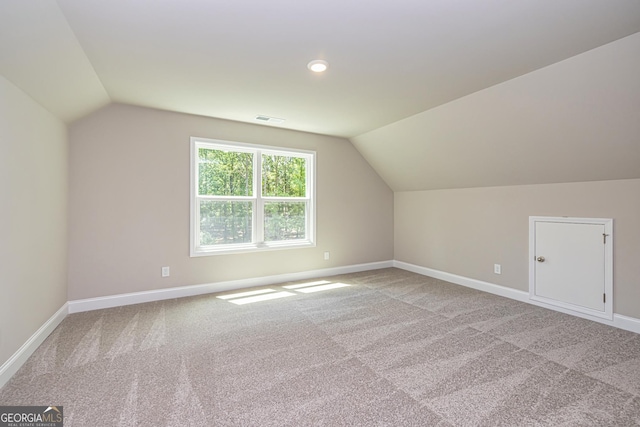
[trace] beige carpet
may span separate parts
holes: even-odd
[[[279,299],[237,305],[238,299],[226,300],[210,295],[75,314],[67,317],[0,393],[0,405],[64,405],[65,426],[534,426],[640,426],[640,335],[396,269],[387,269],[327,278],[327,282],[351,285],[326,289],[269,287],[275,291],[293,294]]]

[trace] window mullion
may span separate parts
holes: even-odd
[[[314,238],[315,234],[315,203],[314,205],[315,197],[315,164],[314,157],[306,157],[306,190],[305,194],[306,198],[305,221],[306,228],[305,229],[306,239]]]
[[[254,209],[254,218],[255,242],[259,244],[264,242],[264,202],[262,196],[262,154],[260,150],[256,150],[255,155],[254,168],[255,166],[254,175],[254,194],[255,198]]]
[[[251,196],[220,196],[200,195],[195,196],[200,200],[229,201],[253,201],[255,198]]]
[[[306,197],[278,197],[273,196],[269,197],[263,197],[262,199],[267,202],[306,202],[310,199]]]

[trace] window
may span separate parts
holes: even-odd
[[[315,152],[271,147],[197,138],[191,138],[191,256],[197,256],[244,251],[313,246],[315,233],[314,180]]]

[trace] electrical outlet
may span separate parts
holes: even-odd
[[[169,277],[170,275],[170,267],[166,266],[167,267],[162,267],[161,272],[162,277]]]
[[[325,251],[324,254],[324,260],[329,260],[330,258],[330,253],[329,251]]]
[[[494,273],[500,275],[501,273],[501,265],[499,264],[494,264]]]

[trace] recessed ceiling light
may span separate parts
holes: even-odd
[[[313,71],[318,73],[323,72],[328,68],[328,64],[326,61],[322,60],[314,60],[310,62],[309,62],[307,66],[309,70]]]

